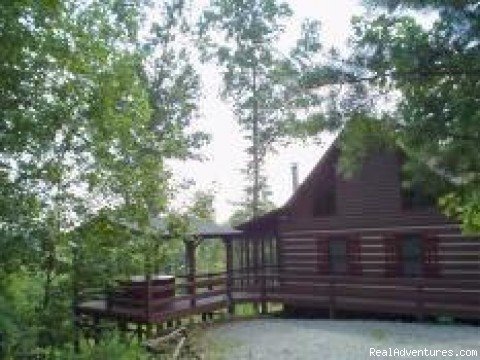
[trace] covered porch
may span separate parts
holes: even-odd
[[[185,272],[181,274],[148,274],[132,277],[128,280],[117,282],[115,286],[100,294],[88,294],[88,290],[75,306],[75,321],[77,330],[93,329],[93,336],[98,338],[101,320],[107,320],[116,324],[120,330],[128,330],[134,324],[137,335],[141,338],[152,334],[155,325],[158,330],[169,327],[187,317],[197,316],[205,322],[215,312],[225,309],[229,315],[234,313],[235,303],[248,302],[260,304],[263,312],[267,312],[267,288],[272,287],[275,281],[274,275],[277,262],[277,250],[275,238],[270,235],[247,237],[243,231],[226,226],[222,226],[212,223],[197,223],[184,238]],[[225,270],[213,272],[197,272],[197,250],[201,244],[215,239],[222,241],[225,252]],[[164,227],[157,224],[158,229],[166,237]]]

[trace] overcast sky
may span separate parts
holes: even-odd
[[[212,135],[212,142],[201,151],[208,159],[202,162],[191,161],[173,163],[172,168],[176,181],[189,180],[195,182],[189,189],[179,194],[176,203],[178,207],[184,206],[190,202],[193,194],[197,190],[213,190],[215,194],[215,206],[217,221],[222,222],[227,220],[234,210],[234,203],[241,200],[246,182],[240,171],[244,168],[247,160],[245,149],[247,145],[243,139],[243,134],[234,117],[231,108],[221,100],[219,94],[222,84],[221,74],[214,65],[205,65],[201,67],[202,87],[202,98],[200,106],[200,118],[196,127]],[[358,0],[288,0],[294,14],[279,45],[283,50],[293,46],[298,37],[302,19],[308,18],[321,20],[322,26],[322,41],[325,46],[345,47],[345,43],[350,31],[350,20],[353,15],[360,14],[363,10]],[[277,149],[277,154],[270,155],[267,159],[266,167],[268,182],[273,193],[272,201],[278,206],[282,205],[292,193],[291,175],[290,168],[293,162],[298,162],[300,181],[306,177],[332,140],[332,136],[324,136],[323,145],[311,144],[303,145],[299,143]],[[205,5],[208,0],[197,0],[198,9]]]

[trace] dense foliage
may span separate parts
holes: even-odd
[[[150,8],[146,2],[100,1],[94,0],[81,2],[66,0],[34,1],[26,0],[0,3],[0,120],[0,248],[0,335],[2,356],[15,357],[68,347],[72,339],[72,303],[85,287],[103,287],[116,278],[157,268],[181,251],[181,239],[172,239],[168,244],[149,232],[151,218],[165,213],[170,196],[165,159],[189,157],[207,139],[205,134],[185,131],[195,116],[199,85],[198,76],[188,60],[187,50],[177,42],[177,37],[189,34],[183,15],[184,1],[167,1]],[[155,20],[144,17],[147,11],[156,11],[161,15]]]
[[[351,55],[345,59],[337,54],[324,63],[304,73],[301,82],[308,88],[329,87],[334,94],[334,106],[328,112],[310,119],[301,128],[308,133],[315,133],[322,129],[340,129],[347,123],[352,123],[352,128],[346,133],[344,145],[348,148],[351,143],[355,148],[345,152],[350,156],[344,159],[344,164],[354,165],[366,152],[357,146],[362,142],[370,146],[368,141],[357,141],[375,132],[384,135],[376,137],[380,142],[394,144],[401,147],[409,160],[406,167],[411,173],[437,187],[436,191],[445,210],[463,221],[465,230],[480,231],[480,158],[477,153],[480,142],[480,66],[480,7],[477,1],[366,1],[369,10],[365,17],[353,19],[354,32]],[[365,125],[354,125],[359,121]]]
[[[117,279],[140,273],[184,271],[184,242],[190,218],[213,220],[213,194],[199,192],[185,213],[172,215],[168,205],[173,193],[165,160],[192,158],[209,137],[189,127],[195,121],[201,82],[190,59],[194,51],[185,0],[146,1],[100,0],[18,0],[0,2],[0,358],[41,357],[56,359],[111,359],[149,358],[139,347],[119,342],[114,333],[98,347],[82,342],[80,354],[73,354],[73,306],[86,288],[104,289]],[[370,10],[365,17],[354,19],[351,53],[344,59],[336,50],[323,53],[323,61],[316,63],[322,50],[317,21],[304,22],[301,38],[288,54],[282,54],[276,45],[292,12],[285,3],[273,0],[212,0],[198,25],[200,35],[197,42],[206,59],[214,59],[224,72],[224,97],[233,103],[235,113],[251,145],[247,149],[250,159],[245,170],[249,183],[243,208],[233,215],[237,221],[261,214],[271,207],[264,169],[265,157],[279,139],[292,134],[304,136],[343,129],[341,169],[349,176],[372,150],[401,147],[406,156],[405,170],[431,185],[445,211],[462,220],[466,231],[480,230],[480,61],[480,6],[477,1],[365,1]],[[198,248],[199,271],[223,270],[223,244],[209,241]],[[170,230],[169,240],[151,228],[152,219],[162,217]],[[419,12],[427,13],[432,23],[420,20]]]

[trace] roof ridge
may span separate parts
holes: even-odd
[[[339,141],[340,135],[339,133],[325,151],[312,169],[307,176],[301,183],[295,191],[285,203],[285,204],[278,209],[284,209],[292,205],[293,203],[308,183],[310,183],[312,180],[328,158],[332,151],[336,149]]]

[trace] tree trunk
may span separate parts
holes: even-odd
[[[259,215],[259,158],[259,147],[258,120],[259,122],[257,91],[257,69],[255,64],[252,70],[252,88],[253,102],[252,125],[253,165],[253,177],[252,200],[252,213],[254,218]]]

